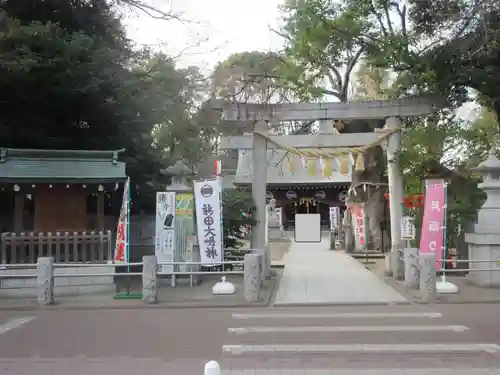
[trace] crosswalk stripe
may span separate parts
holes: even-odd
[[[262,368],[252,369],[222,369],[222,375],[310,375],[390,375],[478,375],[496,375],[500,374],[500,368],[454,368],[450,369],[438,368],[423,368],[419,369],[397,368],[392,368],[389,370],[386,368],[372,368],[368,369],[352,368],[340,368],[336,369],[318,368],[296,369],[298,368],[280,369],[272,368],[266,369]]]
[[[500,350],[500,346],[496,344],[486,343],[465,343],[461,344],[445,343],[422,343],[418,344],[350,344],[340,345],[336,344],[312,345],[302,345],[298,344],[292,345],[222,345],[222,352],[230,354],[261,353],[288,353],[292,352],[297,353],[410,353],[439,354],[474,353],[498,353]]]
[[[282,312],[278,313],[250,313],[246,314],[238,313],[233,313],[231,318],[240,320],[247,319],[310,319],[351,318],[427,318],[441,318],[443,314],[435,312],[411,312],[403,313],[405,312],[397,313],[349,313],[291,313]]]
[[[437,326],[439,325],[420,326],[416,325],[410,326],[386,326],[382,325],[378,326],[360,325],[362,326],[302,326],[298,327],[290,326],[285,326],[271,327],[267,326],[253,327],[246,327],[228,328],[228,332],[238,334],[263,333],[307,333],[330,332],[418,332],[422,331],[429,332],[441,332],[445,331],[462,332],[468,330],[468,327],[459,325],[455,326],[451,325]]]
[[[20,327],[36,318],[34,317],[24,317],[22,318],[17,318],[9,320],[8,322],[2,325],[0,325],[0,335]]]

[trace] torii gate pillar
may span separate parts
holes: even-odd
[[[251,248],[253,249],[264,250],[265,244],[266,220],[266,196],[267,174],[267,140],[254,132],[268,133],[268,123],[262,119],[256,122],[253,135],[253,146],[252,153],[253,161],[252,184],[252,194],[256,207],[256,213],[255,218],[257,222],[255,226],[252,228],[251,237]]]
[[[401,146],[401,132],[394,132],[389,138],[387,146],[388,177],[389,197],[390,224],[391,228],[391,243],[390,266],[390,273],[395,277],[401,274],[399,257],[400,257],[399,249],[402,249],[401,244],[401,221],[403,214],[404,189],[403,184],[403,177],[396,155]],[[399,119],[395,117],[389,117],[386,121],[386,129],[395,129],[400,128]]]

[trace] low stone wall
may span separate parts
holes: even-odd
[[[63,296],[111,292],[115,291],[114,275],[114,267],[67,267],[65,268],[55,268],[55,296]],[[36,268],[29,269],[16,269],[0,270],[0,275],[33,275],[33,278],[24,278],[0,279],[0,297],[23,297],[21,298],[31,297],[36,298]],[[64,277],[65,275],[78,274],[98,274],[102,274],[109,273],[109,276],[94,276]]]

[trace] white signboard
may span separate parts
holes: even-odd
[[[174,192],[157,192],[156,199],[156,210],[155,233],[155,253],[162,272],[173,272],[174,268],[173,264],[162,264],[162,263],[174,261],[175,237],[175,215],[176,211],[175,207],[176,197]]]
[[[336,206],[330,206],[329,209],[330,225],[330,229],[332,230],[339,227],[340,219],[340,207]]]
[[[278,207],[275,209],[280,229],[284,228],[283,227],[282,214],[282,207]]]
[[[413,220],[413,218],[407,216],[403,216],[401,220],[401,239],[409,240],[410,239],[415,239],[415,226]]]
[[[196,181],[194,184],[194,190],[196,210],[197,228],[198,240],[200,248],[200,259],[203,264],[220,264],[223,260],[221,207],[221,184],[217,181]]]
[[[295,214],[295,225],[294,238],[295,242],[307,242],[316,243],[321,242],[321,218],[320,214]]]

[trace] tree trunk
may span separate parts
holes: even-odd
[[[352,168],[352,172],[351,193],[349,197],[349,202],[356,203],[365,203],[365,210],[368,221],[367,226],[370,236],[369,250],[384,251],[390,247],[390,240],[387,231],[383,229],[381,223],[385,222],[385,199],[384,194],[386,190],[384,186],[378,185],[385,181],[384,173],[385,169],[385,160],[384,152],[381,147],[373,147],[367,151],[364,156],[365,162],[365,170],[362,172],[355,171],[355,164]],[[351,133],[372,132],[374,127],[379,127],[381,124],[370,124],[366,121],[359,120],[359,121],[354,120],[344,126],[343,133]]]

